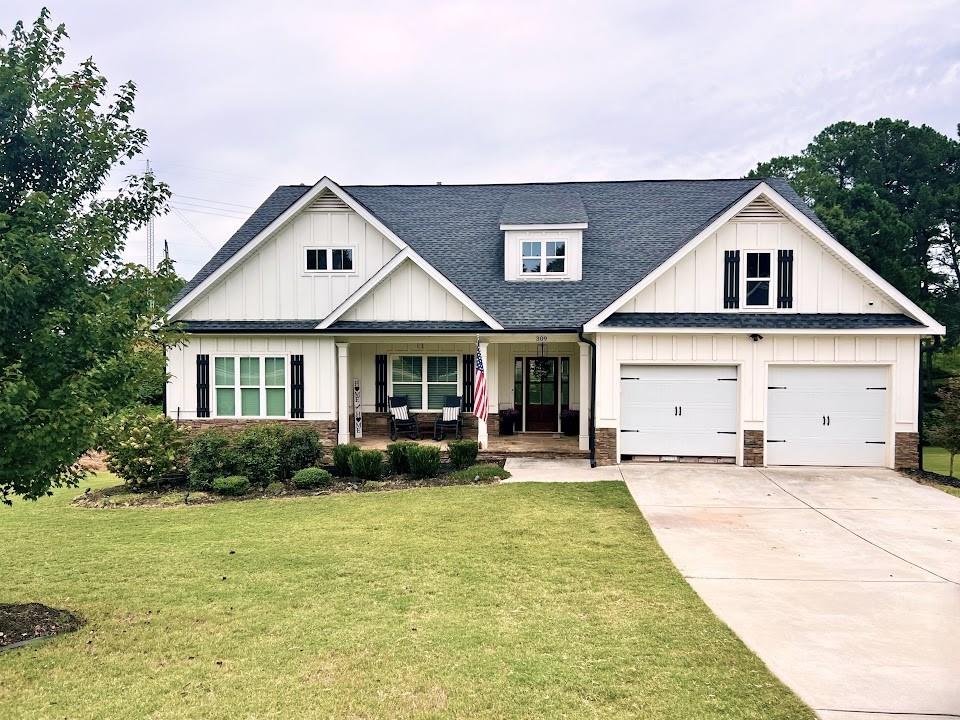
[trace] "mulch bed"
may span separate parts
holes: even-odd
[[[0,650],[9,649],[33,640],[76,630],[82,626],[83,622],[81,618],[66,610],[54,608],[38,603],[27,603],[23,604],[0,604]]]
[[[923,482],[934,483],[960,488],[960,479],[925,470],[908,470],[901,471],[905,474],[915,479]]]

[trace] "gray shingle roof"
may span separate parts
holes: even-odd
[[[902,314],[822,314],[748,313],[733,312],[729,313],[615,313],[600,324],[604,328],[703,328],[756,330],[775,329],[850,330],[869,329],[901,329],[922,327],[922,324]]]
[[[469,322],[437,321],[339,321],[332,324],[328,330],[338,332],[464,332],[468,333],[481,332],[489,329],[485,322],[479,321]]]
[[[185,331],[193,333],[210,333],[221,332],[230,333],[243,332],[260,333],[283,332],[300,332],[313,331],[322,320],[262,320],[240,321],[204,320],[187,320],[180,323]]]
[[[509,225],[562,224],[583,223],[588,222],[588,217],[582,200],[575,189],[551,189],[532,191],[522,187],[511,191],[507,194],[500,217],[500,223]]]
[[[722,212],[761,181],[757,179],[553,183],[549,184],[497,185],[349,186],[345,190],[507,329],[551,329],[579,327],[666,260]],[[502,217],[523,218],[535,215],[504,215],[508,201],[520,208],[530,205],[534,199],[547,197],[557,204],[551,218],[566,217],[558,212],[572,209],[573,196],[579,198],[590,226],[584,231],[583,280],[578,282],[508,282],[504,280],[503,233],[499,228]],[[174,302],[193,289],[306,192],[308,186],[280,186],[185,287]],[[767,182],[816,223],[820,221],[785,181],[771,178]]]

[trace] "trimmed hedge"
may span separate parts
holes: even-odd
[[[438,447],[423,445],[416,445],[408,449],[407,455],[409,464],[410,472],[414,477],[419,479],[435,477],[439,475],[440,467],[440,451]]]
[[[408,441],[399,441],[387,445],[386,450],[390,468],[393,473],[398,475],[410,472],[408,454],[410,448],[416,446],[416,443]]]
[[[249,491],[250,487],[250,482],[247,477],[236,475],[220,477],[213,480],[212,487],[215,492],[222,495],[235,496],[243,495]]]
[[[235,459],[232,452],[232,438],[223,431],[216,429],[209,429],[201,432],[193,437],[188,450],[188,469],[190,486],[195,489],[209,489],[216,478],[231,475],[235,470]]]
[[[315,467],[309,467],[300,470],[294,474],[292,481],[293,485],[300,489],[306,489],[329,486],[333,483],[333,477],[327,470]]]
[[[361,451],[353,453],[350,457],[351,472],[356,477],[365,480],[379,480],[383,473],[383,454],[379,451],[375,450]]]
[[[351,474],[351,458],[353,454],[361,451],[359,446],[351,444],[344,444],[335,446],[333,453],[333,458],[336,472],[339,477],[349,477]]]
[[[451,463],[455,468],[460,469],[466,468],[474,464],[478,455],[479,447],[478,442],[471,440],[453,440],[448,442],[449,455]]]

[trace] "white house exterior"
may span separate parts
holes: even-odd
[[[279,187],[184,289],[169,309],[170,320],[184,323],[188,340],[168,352],[167,414],[188,424],[237,424],[267,420],[314,423],[332,442],[347,443],[356,432],[354,390],[359,390],[363,430],[376,433],[386,426],[387,397],[404,394],[425,420],[440,411],[445,395],[460,395],[471,420],[474,355],[479,341],[487,372],[489,421],[468,423],[484,445],[497,430],[501,410],[519,410],[521,433],[557,434],[563,411],[579,411],[579,446],[601,465],[639,458],[734,461],[741,464],[912,466],[917,463],[920,338],[945,332],[943,327],[840,245],[784,181],[724,180],[450,186],[339,186],[326,177],[315,185]]]

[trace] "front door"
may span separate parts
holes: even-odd
[[[526,382],[525,429],[529,431],[547,431],[556,432],[558,428],[559,377],[557,358],[527,358],[525,378]]]

